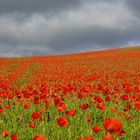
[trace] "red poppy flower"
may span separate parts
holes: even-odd
[[[125,89],[126,94],[127,93],[131,91],[131,86],[127,86]]]
[[[124,111],[127,111],[131,109],[132,108],[131,105],[127,105],[124,109]]]
[[[123,136],[121,135],[126,133],[125,132],[124,130],[120,130],[115,133],[117,136]]]
[[[97,108],[103,110],[105,107],[106,106],[102,103],[104,102],[99,102],[96,106]]]
[[[37,105],[41,103],[41,100],[40,99],[36,99],[36,97],[33,101],[34,104]]]
[[[40,114],[38,112],[34,112],[32,113],[32,117],[34,120],[38,120],[40,118]]]
[[[27,109],[31,108],[30,107],[30,105],[28,104],[24,104],[24,108]]]
[[[27,92],[23,94],[23,97],[27,99],[29,99],[31,97],[29,93]]]
[[[75,116],[75,115],[77,111],[78,110],[68,110],[70,111],[66,111],[65,115],[68,116]]]
[[[35,124],[32,120],[31,122],[30,120],[29,125],[31,128],[35,128],[36,125]]]
[[[113,136],[109,133],[108,132],[107,136],[106,136],[101,140],[114,140]]]
[[[11,140],[17,140],[17,134],[12,134],[11,136]]]
[[[98,90],[104,90],[104,86],[100,84],[98,86]]]
[[[62,127],[64,127],[68,126],[68,120],[64,117],[61,117],[57,118],[57,124]]]
[[[5,105],[6,110],[7,109],[10,109],[10,105]]]
[[[102,129],[98,126],[94,126],[93,128],[92,126],[92,130],[97,133]]]
[[[123,116],[123,112],[121,110],[119,113],[120,116]]]
[[[61,103],[57,108],[57,111],[60,112],[64,111],[67,107],[65,103]]]
[[[8,131],[7,130],[3,130],[2,133],[2,137],[7,137],[8,135]]]
[[[0,113],[3,113],[3,109],[4,108],[0,107]]]
[[[45,108],[48,109],[51,103],[49,99],[46,99],[45,104]]]
[[[87,136],[83,139],[86,140],[93,140],[95,139],[91,136]]]
[[[135,111],[136,110],[140,110],[140,100],[139,102],[138,101],[134,102]]]
[[[79,99],[83,98],[83,94],[82,93],[78,93],[77,96]]]
[[[57,97],[54,97],[54,102],[56,106],[59,106],[61,102],[61,99]]]
[[[129,97],[128,99],[128,95],[123,95],[119,98],[124,101],[128,101]]]
[[[112,133],[120,130],[122,126],[122,122],[121,124],[120,120],[116,119],[106,119],[104,123],[103,124],[104,128],[109,132]]]
[[[82,104],[79,106],[82,110],[86,110],[88,108],[88,104]]]
[[[116,113],[116,108],[114,107],[112,107],[111,110],[113,113]]]
[[[90,116],[87,118],[87,122],[90,123],[92,122],[92,118]]]
[[[111,99],[111,97],[110,96],[106,96],[105,99],[105,101],[110,101]]]
[[[94,96],[94,100],[98,102],[102,102],[104,100],[99,96]]]
[[[130,120],[131,116],[128,114],[125,116],[126,120]]]
[[[38,135],[37,135],[31,140],[47,140],[44,136]]]
[[[91,86],[89,85],[85,85],[82,87],[82,91],[85,92],[90,92],[91,90]]]
[[[44,109],[39,109],[40,114],[43,114],[44,113]]]
[[[78,138],[78,140],[94,140],[93,136],[87,136],[83,138]]]

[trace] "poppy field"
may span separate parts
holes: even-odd
[[[0,134],[0,140],[140,140],[140,47],[132,47],[128,48],[123,48],[92,52],[83,53],[41,57],[0,58]]]

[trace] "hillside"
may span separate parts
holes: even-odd
[[[140,46],[132,47],[97,51],[93,52],[88,52],[75,54],[71,54],[52,56],[24,57],[16,58],[0,58],[0,130],[1,132],[0,139],[23,140],[29,139],[36,140],[101,140],[140,140],[140,81]]]

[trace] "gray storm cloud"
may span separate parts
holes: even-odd
[[[52,13],[60,12],[61,11],[66,10],[77,7],[78,6],[84,1],[82,0],[26,0],[22,1],[16,0],[1,0],[0,3],[0,14],[2,15],[6,15],[7,13],[7,15],[12,13],[13,14],[24,14],[28,16],[29,15],[31,15],[37,13],[51,12]]]
[[[61,0],[57,1],[53,0],[52,1],[44,0],[37,1],[37,0],[22,1],[16,0],[5,0],[0,2],[0,56],[3,57],[7,56],[11,57],[31,55],[46,55],[55,54],[72,53],[84,51],[90,51],[100,49],[119,47],[126,46],[133,43],[134,44],[139,42],[140,30],[140,18],[137,13],[139,9],[137,7],[140,3],[138,0],[134,0],[134,4],[131,0],[120,0],[116,1],[106,0],[86,0],[88,1],[80,0],[70,0],[72,1]]]

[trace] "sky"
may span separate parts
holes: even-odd
[[[90,51],[113,48],[124,47],[132,45],[139,45],[140,43],[140,0],[0,0],[0,57],[11,57],[52,55],[83,52]]]

